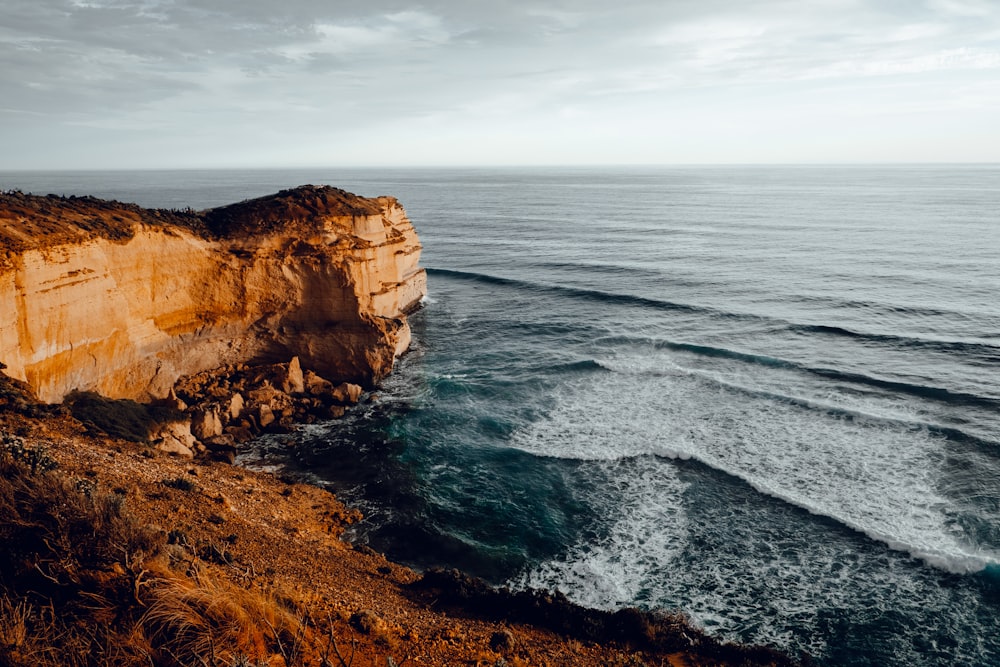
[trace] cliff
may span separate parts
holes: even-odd
[[[9,376],[27,382],[43,401],[57,402],[74,389],[92,391],[114,398],[154,399],[166,396],[179,377],[230,364],[284,362],[294,356],[328,379],[371,385],[390,372],[395,358],[409,347],[410,335],[406,317],[425,293],[426,275],[418,265],[421,245],[402,207],[393,197],[364,198],[330,187],[305,186],[262,198],[200,212],[163,211],[91,198],[42,197],[9,192],[0,197],[0,358]]]

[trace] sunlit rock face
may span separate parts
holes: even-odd
[[[38,197],[16,193],[0,194],[0,357],[8,375],[28,382],[41,399],[55,403],[74,389],[95,391],[112,398],[152,399],[166,396],[178,377],[225,365],[250,362],[272,363],[298,356],[303,365],[330,379],[371,385],[387,374],[411,340],[405,314],[416,307],[426,290],[426,275],[418,265],[421,245],[401,205],[391,197],[363,198],[329,187],[305,186],[270,196],[202,212],[161,211],[89,198]]]

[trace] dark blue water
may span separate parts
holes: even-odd
[[[822,665],[1000,665],[1000,173],[998,166],[936,167],[778,167],[645,169],[56,173],[0,174],[0,188],[97,195],[165,207],[218,205],[307,182],[334,184],[366,195],[393,194],[401,199],[423,238],[430,293],[425,308],[412,318],[416,345],[378,395],[345,421],[306,430],[289,464],[330,485],[368,513],[357,537],[413,565],[454,564],[498,582],[559,589],[584,604],[608,608],[626,605],[680,609],[717,636],[812,653]]]

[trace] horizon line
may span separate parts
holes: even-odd
[[[885,161],[777,162],[742,162],[610,163],[491,164],[485,163],[424,164],[346,165],[218,166],[175,166],[153,167],[124,166],[87,168],[83,167],[0,167],[0,173],[59,172],[108,172],[227,171],[282,171],[332,169],[353,170],[390,170],[507,169],[590,169],[659,168],[733,168],[784,167],[807,168],[840,167],[940,167],[945,166],[964,167],[1000,166],[1000,160],[994,161]]]

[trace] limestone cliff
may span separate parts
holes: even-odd
[[[90,198],[40,197],[18,193],[0,194],[0,357],[8,375],[27,382],[43,401],[57,402],[74,389],[95,391],[112,398],[150,399],[165,396],[178,377],[229,364],[286,361],[295,355],[326,378],[371,385],[390,371],[395,358],[408,347],[411,335],[405,318],[425,293],[426,275],[418,265],[421,245],[402,207],[393,197],[364,198],[330,187],[305,186],[266,197],[201,212],[162,211]]]

